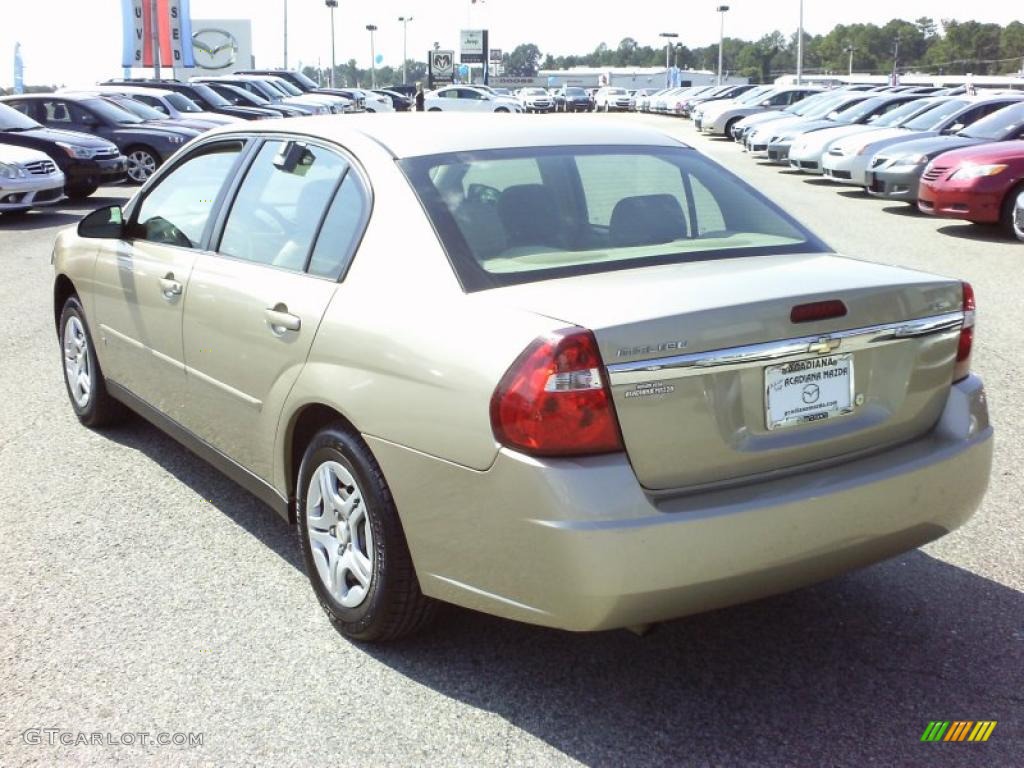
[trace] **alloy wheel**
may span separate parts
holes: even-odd
[[[63,335],[64,363],[68,386],[72,398],[79,409],[86,409],[93,389],[93,368],[84,327],[78,316],[71,315],[65,323]]]
[[[363,495],[351,473],[337,461],[326,461],[317,468],[310,481],[306,498],[306,525],[311,550],[319,577],[331,596],[346,608],[353,608],[361,604],[368,595],[373,577],[374,551],[372,527],[368,518]]]
[[[127,174],[132,181],[139,183],[145,182],[152,174],[156,170],[157,164],[156,159],[149,151],[138,149],[127,155]]]
[[[1024,241],[1024,188],[1018,194],[1012,216],[1012,224],[1014,233],[1019,240]]]

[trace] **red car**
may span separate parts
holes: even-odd
[[[918,206],[922,212],[938,216],[964,219],[977,223],[1000,224],[1009,235],[1015,235],[1015,205],[1024,192],[1024,140],[989,143],[951,151],[940,155],[933,159],[923,172],[919,195]]]

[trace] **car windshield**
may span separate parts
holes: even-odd
[[[303,92],[284,78],[275,78],[274,80],[270,81],[272,85],[292,96],[302,95]]]
[[[908,102],[893,109],[870,123],[874,127],[891,127],[896,126],[918,115],[924,110],[928,110],[934,107],[938,103],[930,99],[922,99]]]
[[[958,135],[970,138],[994,141],[1001,141],[1017,137],[1024,126],[1024,103],[1019,103],[999,110],[979,120],[963,130],[959,131]]]
[[[109,96],[104,99],[144,120],[161,120],[168,119],[166,115],[147,105],[128,97]]]
[[[542,89],[538,88],[528,88],[523,90],[524,95],[537,95],[546,96],[549,94]]]
[[[567,88],[565,92],[567,96],[580,96],[584,97],[588,94],[581,88],[575,87],[570,87],[572,88]]]
[[[626,95],[626,90],[619,88],[610,88],[605,92],[609,95]]]
[[[319,88],[319,85],[314,81],[303,73],[298,71],[291,72],[292,77],[297,80],[305,87],[312,90]]]
[[[906,129],[918,131],[929,131],[938,130],[942,123],[962,110],[971,103],[968,99],[953,99],[942,103],[921,115],[905,123],[901,127]]]
[[[202,112],[201,107],[192,100],[181,94],[173,92],[164,97],[167,102],[178,111],[184,113]]]
[[[853,124],[860,123],[867,120],[871,115],[885,109],[887,105],[891,105],[891,100],[887,97],[875,97],[855,103],[848,108],[839,112],[834,121],[841,124]]]
[[[738,104],[751,104],[756,102],[773,89],[769,87],[762,87],[753,89],[743,94],[738,98],[736,100]]]
[[[19,111],[5,104],[0,104],[0,131],[22,131],[34,129],[42,127],[40,124]]]
[[[828,250],[825,246],[764,197],[693,150],[680,147],[638,146],[562,146],[476,151],[405,159],[400,164],[432,221],[466,290],[643,266],[731,257]]]
[[[213,106],[218,107],[230,106],[230,102],[218,94],[211,88],[207,85],[200,83],[195,83],[191,86],[199,96]]]
[[[846,106],[857,102],[850,102],[848,96],[834,96],[831,98],[823,100],[811,106],[802,116],[813,119],[821,118],[835,110],[841,106]]]
[[[104,119],[110,122],[118,124],[138,124],[144,122],[142,118],[138,117],[130,112],[102,98],[84,100],[82,103],[87,105],[95,113],[99,115]]]

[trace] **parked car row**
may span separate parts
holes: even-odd
[[[373,91],[351,88],[322,88],[299,72],[284,70],[252,70],[213,77],[196,77],[189,80],[117,79],[85,88],[63,89],[57,93],[13,95],[0,100],[0,211],[22,211],[68,197],[76,200],[91,195],[100,185],[123,182],[142,183],[182,145],[211,128],[240,121],[284,117],[409,110],[411,98],[391,89]]]
[[[820,175],[836,183],[863,188],[870,196],[907,203],[927,214],[998,226],[1007,234],[1024,240],[1024,92],[991,90],[971,94],[928,87],[846,88],[818,91],[791,87],[762,91],[754,89],[738,99],[699,104],[692,114],[694,128],[708,136],[727,136],[739,142],[752,157],[805,174]]]

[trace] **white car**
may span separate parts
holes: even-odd
[[[766,91],[759,89],[749,92],[735,102],[712,103],[703,108],[700,130],[706,134],[728,136],[733,125],[750,115],[765,111],[779,111],[821,90],[816,87],[798,86],[796,87],[782,87]]]
[[[480,88],[464,85],[457,85],[439,89],[426,94],[424,100],[424,110],[428,112],[447,111],[490,112],[505,113],[522,112],[523,108],[516,98],[494,95]]]
[[[392,101],[389,97],[375,92],[371,90],[355,89],[350,89],[364,96],[365,100],[364,105],[365,112],[375,113],[394,112],[395,110]]]
[[[553,97],[547,90],[537,87],[526,87],[517,91],[517,96],[521,105],[526,112],[549,112],[554,111],[555,102]]]
[[[26,211],[30,208],[56,203],[64,198],[65,177],[50,157],[39,151],[23,147],[0,144],[0,211],[5,213]]]
[[[171,119],[199,120],[217,126],[232,123],[244,122],[243,118],[205,111],[200,106],[183,94],[169,90],[123,85],[95,85],[87,89],[101,94],[112,94],[128,96],[164,114]]]
[[[607,112],[614,111],[629,111],[631,97],[625,88],[605,87],[598,90],[595,96],[595,110]]]

